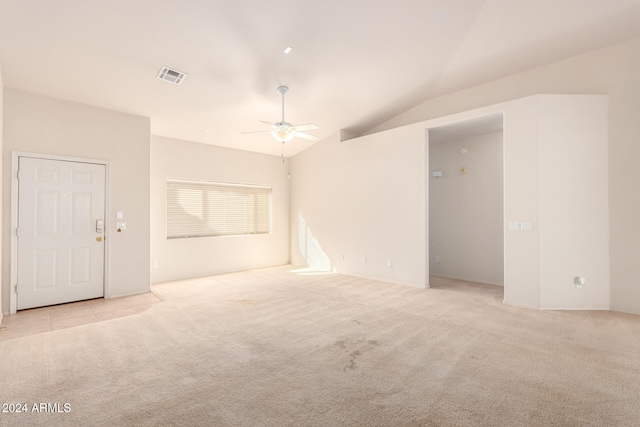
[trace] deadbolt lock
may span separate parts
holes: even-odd
[[[101,236],[97,236],[99,237],[96,237],[96,241],[101,242],[103,238]]]

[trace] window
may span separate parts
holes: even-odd
[[[167,238],[180,238],[210,236],[260,234],[269,234],[271,230],[271,187],[251,185],[167,179]]]

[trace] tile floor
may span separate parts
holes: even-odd
[[[103,298],[19,311],[15,315],[4,316],[0,330],[0,341],[87,324],[110,320],[128,316],[140,314],[151,307],[163,301],[152,292],[138,295],[109,299]]]

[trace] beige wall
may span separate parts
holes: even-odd
[[[323,270],[336,270],[342,273],[425,287],[429,271],[428,212],[429,189],[427,185],[429,157],[427,129],[461,122],[489,115],[504,114],[504,228],[508,222],[531,223],[531,231],[504,231],[504,298],[507,304],[535,308],[564,308],[599,309],[608,306],[609,280],[608,247],[602,244],[602,237],[608,235],[607,208],[608,187],[601,182],[606,181],[607,158],[601,154],[607,148],[606,127],[606,96],[555,96],[540,95],[494,105],[341,142],[337,136],[322,141],[291,160],[292,240],[292,262]],[[575,144],[584,141],[576,162],[569,162],[564,153],[552,161],[564,164],[550,183],[540,178],[549,160],[539,160],[541,150],[555,144],[565,145],[565,138],[569,141],[563,152],[571,152]],[[585,244],[577,246],[570,240],[578,228],[568,222],[562,233],[554,234],[559,224],[553,219],[575,203],[590,209],[580,211],[580,224],[588,224],[588,228],[581,230]],[[542,252],[543,245],[558,238],[559,247],[571,247],[572,251],[551,256]],[[554,187],[570,185],[576,176],[580,176],[579,193],[568,193],[559,198]],[[573,276],[584,273],[594,280],[589,287],[578,291],[573,284]],[[542,291],[552,289],[540,279],[553,277],[558,297],[541,300]],[[605,177],[584,173],[582,159],[590,161],[589,171],[595,166],[605,172]],[[583,189],[597,188],[585,198]],[[554,116],[541,124],[540,118]]]
[[[427,284],[425,262],[427,249],[425,244],[426,222],[426,190],[425,173],[426,149],[424,128],[403,128],[342,142],[338,135],[323,140],[291,159],[291,260],[295,265],[305,265],[318,270],[336,270],[342,273],[422,287]]]
[[[287,159],[284,164],[280,157],[266,155],[197,143],[153,136],[151,155],[151,216],[152,232],[151,245],[152,261],[157,261],[159,267],[151,269],[153,283],[248,269],[287,264],[289,260],[289,164]],[[267,185],[272,187],[272,234],[252,236],[225,236],[182,239],[166,239],[166,178],[178,178],[249,184]]]
[[[540,308],[540,271],[539,242],[540,236],[538,204],[538,106],[537,97],[528,97],[514,102],[510,102],[503,115],[504,125],[503,137],[504,141],[504,218],[505,222],[504,241],[504,265],[504,299],[508,304],[533,308]],[[530,232],[510,232],[507,227],[509,222],[523,222],[530,222],[535,225]]]
[[[149,188],[150,166],[150,119],[27,93],[7,88],[4,93],[3,202],[3,253],[8,254],[10,250],[10,191],[11,151],[38,153],[110,161],[110,197],[111,203],[107,226],[111,228],[109,281],[106,295],[113,297],[150,291],[150,259],[149,255],[150,237],[150,205]],[[3,308],[6,313],[10,284],[10,256],[3,256]],[[115,233],[116,211],[122,211],[127,225],[127,232]]]
[[[539,93],[573,94],[590,93],[608,94],[609,103],[608,117],[609,125],[608,171],[609,193],[611,285],[611,308],[620,311],[640,313],[640,283],[637,279],[640,275],[640,227],[633,226],[640,215],[640,193],[636,188],[640,178],[640,171],[635,164],[640,156],[640,144],[636,143],[640,131],[640,78],[640,38],[617,45],[462,91],[432,99],[371,130],[373,132],[400,126],[509,100]]]
[[[608,189],[607,140],[607,104],[597,97],[572,97],[547,95],[539,97],[538,127],[539,131],[538,157],[540,251],[540,308],[608,309],[610,305],[609,232]],[[575,276],[586,277],[587,283],[579,290],[572,281]]]
[[[499,132],[460,139],[437,142],[431,141],[429,145],[429,254],[429,272],[433,275],[496,285],[503,285],[504,276],[503,217],[503,133]],[[433,177],[433,171],[442,171],[442,177]],[[460,153],[460,148],[467,148],[467,153]],[[465,174],[459,173],[463,166],[466,170]]]

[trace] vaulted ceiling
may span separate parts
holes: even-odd
[[[276,90],[279,85],[287,85],[285,119],[295,124],[314,122],[320,129],[309,132],[322,138],[344,129],[358,135],[427,99],[640,36],[640,0],[278,0],[264,1],[242,0],[0,0],[0,59],[5,87],[150,117],[152,134],[277,155],[281,154],[282,145],[266,134],[240,134],[267,128],[259,120],[274,122],[281,120],[280,94]],[[155,78],[163,65],[188,74],[180,86]],[[288,157],[312,145],[310,141],[295,139],[283,146]]]

